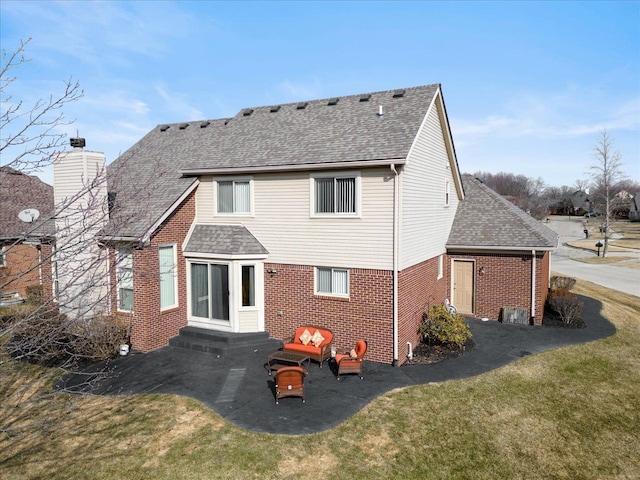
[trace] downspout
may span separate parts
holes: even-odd
[[[536,251],[532,249],[532,268],[531,291],[531,324],[535,324],[536,307],[535,303],[536,299]]]
[[[398,346],[399,341],[398,336],[398,271],[399,227],[399,188],[398,184],[399,174],[394,164],[391,164],[391,169],[394,174],[394,195],[393,218],[393,362],[393,366],[398,366],[399,349]]]

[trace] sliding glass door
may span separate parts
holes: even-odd
[[[191,263],[191,312],[192,316],[206,319],[229,322],[229,266],[226,264],[204,263]]]

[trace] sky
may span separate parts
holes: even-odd
[[[85,94],[81,100],[64,106],[63,113],[75,123],[59,127],[66,134],[86,138],[87,150],[102,151],[110,163],[159,124],[231,117],[245,108],[441,83],[460,170],[464,173],[505,172],[543,180],[547,186],[575,185],[576,180],[587,180],[601,130],[606,129],[622,157],[624,174],[640,182],[640,1],[497,1],[325,2],[89,1],[0,1],[0,45],[8,55],[30,37],[25,56],[31,60],[12,72],[16,79],[2,95],[28,104],[62,92],[66,79],[78,80]],[[3,166],[15,158],[15,151],[5,148],[0,157]],[[52,173],[46,169],[37,175],[52,184]]]

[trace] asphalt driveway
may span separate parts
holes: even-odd
[[[227,420],[247,430],[277,434],[305,434],[319,432],[334,427],[347,419],[377,397],[396,388],[464,378],[481,374],[516,361],[526,356],[551,349],[598,340],[615,334],[615,327],[600,315],[600,303],[588,297],[580,297],[584,302],[583,319],[588,327],[576,329],[503,324],[495,321],[467,320],[473,334],[474,348],[457,358],[445,360],[437,364],[393,366],[365,361],[363,368],[364,380],[355,375],[344,376],[338,381],[330,365],[325,364],[323,368],[312,362],[306,380],[306,403],[295,397],[288,397],[275,404],[273,380],[265,368],[266,356],[272,352],[258,351],[242,358],[225,358],[173,347],[165,347],[147,354],[132,354],[116,358],[108,364],[97,366],[81,375],[67,377],[58,386],[70,392],[87,392],[87,375],[106,368],[109,372],[107,377],[94,381],[89,393],[103,395],[122,395],[152,393],[166,393],[191,397],[210,407]]]

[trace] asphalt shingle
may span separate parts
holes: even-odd
[[[528,249],[552,249],[557,247],[558,239],[557,234],[485,185],[479,180],[469,175],[462,175],[466,198],[459,204],[447,244],[448,248],[459,247],[470,247]]]

